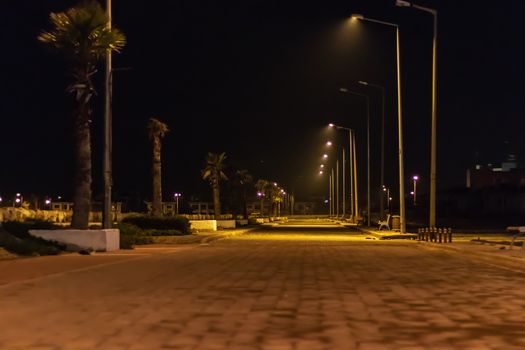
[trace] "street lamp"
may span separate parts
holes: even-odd
[[[416,198],[417,182],[419,179],[420,178],[416,175],[415,175],[412,177],[413,181],[413,205],[416,206]]]
[[[381,139],[380,174],[380,181],[381,187],[384,183],[384,160],[385,146],[384,142],[385,134],[385,90],[383,86],[365,81],[358,81],[359,84],[365,86],[375,88],[380,90],[381,94],[382,107],[381,128]],[[384,212],[384,205],[383,196],[380,192],[380,220],[384,219],[383,218]]]
[[[399,167],[399,177],[400,223],[400,232],[405,234],[406,230],[405,200],[404,195],[404,176],[403,143],[402,120],[402,109],[401,86],[400,52],[399,37],[399,26],[396,24],[384,21],[364,17],[363,15],[352,15],[352,18],[384,25],[395,28],[396,32],[396,52],[397,74],[397,81],[398,127],[398,145]]]
[[[367,125],[367,226],[371,226],[370,218],[371,216],[371,186],[370,175],[371,177],[370,170],[370,100],[368,95],[363,94],[352,91],[345,88],[340,88],[339,90],[344,93],[349,93],[353,94],[357,96],[364,97],[366,100]]]
[[[432,109],[431,132],[431,155],[430,178],[430,204],[429,227],[436,227],[436,172],[437,164],[436,166],[437,158],[437,117],[436,113],[437,107],[437,29],[438,15],[437,10],[400,0],[396,0],[396,6],[403,7],[410,7],[432,14],[433,18],[433,41],[432,64]]]
[[[183,195],[179,193],[174,193],[174,197],[176,201],[176,213],[178,216],[179,212],[179,197],[180,197]]]
[[[350,165],[349,169],[350,177],[350,209],[352,217],[357,218],[359,213],[358,206],[357,176],[356,165],[356,146],[355,139],[354,130],[350,128],[336,125],[331,122],[328,126],[335,129],[348,131],[349,135],[349,161]],[[343,184],[343,203],[345,203],[345,195],[344,191],[345,186]],[[344,180],[344,164],[343,160],[343,182]],[[342,214],[345,214],[345,207]],[[344,153],[343,156],[344,159]]]
[[[391,201],[390,193],[390,189],[385,186],[384,185],[382,191],[386,193],[386,194],[388,210],[388,213],[391,214],[391,205],[390,201]]]
[[[104,188],[103,211],[103,228],[108,229],[112,227],[112,202],[111,198],[112,186],[112,169],[111,165],[112,149],[112,57],[111,48],[106,51],[105,74],[105,97],[104,120],[104,132],[103,155],[103,182]],[[106,0],[106,9],[108,20],[107,26],[110,31],[112,27],[112,0]]]

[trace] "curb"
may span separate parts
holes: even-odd
[[[407,233],[393,233],[383,234],[376,231],[365,228],[359,227],[356,228],[359,230],[365,233],[380,239],[382,240],[403,239],[417,239],[417,234]]]
[[[496,251],[493,253],[481,251],[467,246],[464,248],[458,246],[454,246],[454,243],[448,243],[444,244],[422,241],[418,241],[418,246],[424,249],[433,250],[443,250],[467,256],[489,264],[502,266],[514,269],[519,269],[523,272],[525,272],[525,252],[523,258],[511,256],[497,255]]]
[[[218,233],[216,234],[206,236],[201,239],[199,243],[202,244],[208,244],[215,241],[228,238],[234,237],[240,235],[242,235],[254,230],[258,229],[259,227],[255,226],[257,227],[246,228],[248,229],[237,230],[233,232]]]

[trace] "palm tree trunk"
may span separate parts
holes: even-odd
[[[248,219],[247,206],[247,191],[245,185],[243,188],[243,217],[244,219]]]
[[[161,173],[161,141],[159,136],[155,135],[153,138],[152,171],[153,186],[152,197],[152,216],[161,216],[162,214],[161,208],[162,202],[162,196]]]
[[[215,219],[218,220],[220,219],[221,213],[220,193],[219,183],[218,179],[214,179],[213,184],[213,195],[214,203]]]
[[[88,229],[90,208],[91,206],[91,185],[92,181],[91,166],[91,153],[90,124],[91,110],[88,100],[81,97],[78,101],[78,106],[75,123],[76,161],[76,170],[74,184],[73,213],[71,227],[77,229]]]

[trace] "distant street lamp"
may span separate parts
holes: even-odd
[[[350,128],[337,125],[331,123],[327,126],[340,130],[348,131],[349,135],[349,158],[350,190],[350,209],[352,217],[356,219],[359,215],[358,202],[357,175],[356,158],[356,147],[354,130]],[[344,184],[345,173],[344,168],[345,156],[343,151],[343,182]],[[343,184],[343,203],[345,203],[345,187]],[[343,216],[345,213],[346,207],[343,211]]]
[[[398,146],[399,168],[399,177],[400,223],[400,233],[406,233],[406,221],[405,206],[404,177],[403,143],[402,120],[402,109],[401,86],[400,52],[399,37],[399,26],[396,24],[384,21],[363,17],[365,16],[359,14],[357,15],[352,15],[351,19],[366,21],[380,24],[395,28],[396,32],[396,51],[397,73],[397,94],[398,116]]]
[[[436,227],[436,182],[437,176],[436,174],[437,150],[437,103],[437,29],[438,15],[437,10],[400,0],[396,0],[396,6],[403,7],[410,7],[432,14],[433,18],[433,41],[432,64],[432,110],[431,133],[431,158],[430,181],[430,204],[429,227]]]
[[[371,227],[371,190],[370,155],[370,100],[368,95],[363,94],[352,91],[345,88],[340,88],[339,90],[344,93],[349,93],[353,94],[357,96],[364,97],[366,101],[366,106],[367,128],[367,226]]]
[[[179,212],[179,197],[183,196],[179,193],[174,193],[174,197],[176,201],[176,213],[178,216]]]
[[[385,90],[383,86],[365,81],[358,81],[358,83],[364,86],[369,86],[378,89],[381,93],[381,104],[382,108],[381,119],[381,140],[380,173],[380,183],[382,187],[384,184],[384,161],[385,145],[384,141],[385,137]],[[380,220],[384,219],[383,218],[384,212],[384,205],[383,196],[380,192]]]
[[[419,179],[420,178],[416,175],[415,175],[412,177],[413,181],[413,205],[416,206],[416,196],[417,182]]]
[[[389,214],[391,214],[391,205],[390,201],[391,201],[390,193],[390,189],[385,186],[383,186],[383,192],[387,193],[386,194],[388,209]]]

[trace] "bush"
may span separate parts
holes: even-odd
[[[29,230],[37,229],[46,230],[52,230],[58,227],[51,222],[43,220],[35,219],[32,219],[21,222],[19,221],[7,221],[2,224],[2,227],[8,232],[14,236],[21,239],[34,238],[29,234]]]
[[[147,244],[152,242],[152,240],[142,229],[135,225],[127,223],[119,223],[118,227],[117,227],[120,231],[120,249],[132,249],[134,245],[143,244]]]
[[[53,229],[58,228],[52,222],[38,219],[30,219],[23,222],[17,221],[7,221],[1,224],[3,228],[8,234],[3,233],[0,240],[0,244],[8,251],[20,255],[32,256],[45,255],[56,255],[67,248],[65,245],[54,241],[48,241],[41,238],[32,236],[29,234],[29,230],[36,229]]]
[[[42,243],[44,242],[36,240],[30,239],[19,241],[10,240],[7,242],[4,241],[4,248],[11,253],[19,255],[29,256],[52,255],[57,255],[64,249],[60,249],[53,245],[48,242]]]
[[[123,219],[122,223],[132,224],[144,230],[175,230],[180,232],[183,234],[190,234],[190,227],[189,220],[183,217],[156,217],[145,215],[132,215],[134,216],[129,216]]]
[[[178,230],[146,230],[145,233],[149,236],[179,236],[188,235]]]

